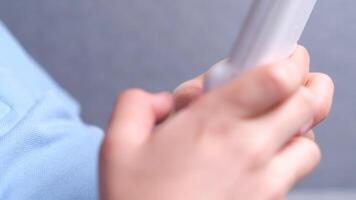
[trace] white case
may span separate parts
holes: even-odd
[[[233,78],[239,75],[240,72],[251,68],[267,64],[280,59],[284,59],[288,57],[292,54],[313,10],[317,0],[254,0],[252,4],[251,8],[238,37],[235,45],[227,61],[216,66],[209,72],[205,82],[205,89],[209,90],[222,85]]]

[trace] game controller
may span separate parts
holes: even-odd
[[[251,68],[265,65],[278,60],[288,58],[294,51],[317,1],[318,0],[253,0],[250,10],[230,55],[226,61],[222,62],[211,69],[208,73],[205,80],[205,90],[210,90],[219,87],[237,76],[242,72]]]

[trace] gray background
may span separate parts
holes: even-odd
[[[140,87],[153,91],[172,89],[179,83],[200,73],[227,54],[235,37],[250,1],[242,0],[0,0],[0,17],[9,27],[35,59],[40,63],[67,89],[82,103],[84,119],[89,122],[104,127],[116,95],[124,89],[131,87]],[[312,70],[329,73],[334,79],[337,87],[335,104],[331,117],[317,130],[318,138],[324,153],[322,164],[314,174],[301,184],[301,188],[327,188],[332,187],[351,188],[356,186],[356,124],[356,89],[354,83],[356,72],[355,48],[356,44],[356,16],[355,12],[356,0],[320,0],[301,42],[310,49],[312,57]]]

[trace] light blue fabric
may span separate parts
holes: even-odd
[[[84,124],[80,118],[80,112],[78,104],[49,77],[24,51],[0,22],[0,200],[24,200],[31,199],[35,200],[82,199],[97,199],[97,171],[98,151],[103,135],[100,129]]]

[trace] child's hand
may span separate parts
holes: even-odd
[[[318,107],[318,108],[313,127],[318,124],[326,118],[330,111],[332,103],[332,99],[334,91],[334,86],[332,81],[330,77],[325,74],[317,73],[308,73],[309,69],[309,55],[306,49],[299,45],[293,57],[299,56],[300,62],[305,62],[307,66],[305,76],[305,80],[303,86],[312,90],[318,93],[314,99]],[[185,108],[203,95],[203,83],[205,74],[183,83],[177,87],[174,93],[175,105],[175,110],[179,111]]]
[[[156,124],[166,118],[173,109],[174,105],[173,97],[166,93],[154,95],[138,90],[128,91],[121,95],[115,108],[107,134],[102,146],[100,160],[100,186],[102,199],[149,200],[171,200],[180,199],[189,200],[282,199],[293,185],[310,172],[319,163],[320,153],[318,146],[311,140],[305,137],[294,137],[299,133],[306,133],[314,122],[324,117],[328,111],[332,96],[333,85],[329,78],[322,75],[308,75],[308,83],[305,84],[308,62],[307,54],[300,48],[290,59],[248,72],[225,86],[200,97],[189,106],[172,116],[157,127]]]

